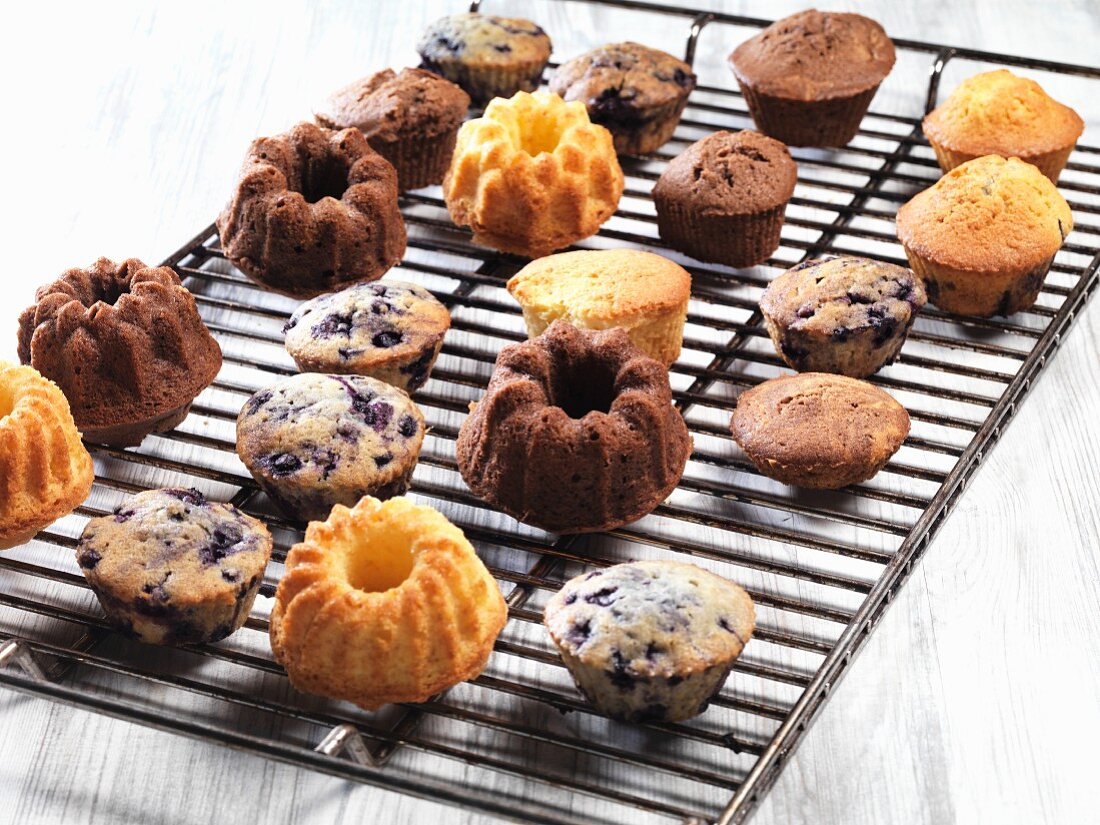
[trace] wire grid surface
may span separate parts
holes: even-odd
[[[729,415],[739,391],[785,371],[762,326],[756,300],[771,278],[794,263],[824,253],[856,253],[905,264],[891,224],[898,205],[939,177],[934,157],[919,134],[919,117],[872,112],[854,143],[842,150],[793,150],[800,172],[778,252],[764,266],[743,270],[701,265],[660,246],[649,191],[667,160],[716,128],[752,128],[741,97],[726,87],[702,86],[695,91],[674,140],[652,158],[623,160],[628,184],[617,215],[579,248],[631,246],[653,249],[686,264],[694,279],[683,355],[671,375],[676,401],[692,431],[696,447],[679,489],[650,516],[604,535],[558,538],[494,513],[469,493],[454,468],[454,442],[469,402],[479,398],[501,345],[526,338],[519,310],[502,287],[524,261],[473,246],[466,231],[451,225],[437,187],[402,197],[410,238],[406,261],[386,277],[416,281],[430,288],[450,309],[454,323],[430,382],[415,396],[431,427],[413,483],[413,498],[434,505],[464,529],[500,583],[512,615],[484,675],[417,706],[393,706],[376,713],[295,693],[271,657],[266,636],[268,610],[286,551],[302,534],[272,510],[235,455],[234,418],[248,394],[296,370],[282,347],[281,328],[295,302],[258,289],[223,258],[211,226],[170,257],[225,352],[224,369],[181,427],[127,451],[93,446],[98,480],[86,505],[45,531],[28,547],[0,556],[0,635],[20,641],[0,647],[0,681],[9,687],[338,775],[530,822],[734,822],[748,815],[942,520],[1095,285],[1100,258],[1100,148],[1079,146],[1060,184],[1078,219],[1033,309],[1006,319],[957,318],[929,307],[918,319],[898,361],[871,379],[907,406],[913,432],[883,473],[866,483],[833,493],[792,489],[758,475],[728,434]],[[540,625],[541,608],[566,577],[631,558],[686,558],[742,583],[757,603],[758,629],[710,710],[688,723],[614,724],[593,713],[575,690]],[[266,519],[276,536],[276,552],[247,628],[220,644],[166,651],[112,636],[70,553],[87,518],[109,512],[132,492],[163,485],[191,485]],[[934,55],[930,100],[945,63],[954,56],[1059,71],[1054,65],[897,41],[901,48]],[[717,15],[717,22],[751,26],[767,22]],[[1077,75],[1100,77],[1100,71],[1064,66]],[[637,10],[645,3],[610,2]]]

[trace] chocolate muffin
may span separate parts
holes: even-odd
[[[777,277],[764,292],[759,304],[770,335],[777,350],[787,364],[799,371],[836,373],[861,378],[872,374],[896,357],[916,316],[927,300],[921,279],[903,267],[854,256],[842,256],[803,262]]]
[[[778,248],[786,205],[793,194],[797,175],[797,168],[786,147],[778,141],[752,131],[733,132],[719,131],[693,144],[670,162],[653,189],[660,238],[672,247],[702,261],[745,267],[762,263]]]
[[[518,91],[532,92],[537,88],[551,53],[551,41],[541,27],[527,20],[472,13],[459,13],[442,18],[425,29],[417,48],[422,60],[421,68],[437,73],[462,87],[471,97],[475,105],[484,106],[495,97],[510,97]]]
[[[349,85],[334,93],[315,114],[318,124],[330,129],[357,128],[366,136],[371,147],[392,164],[397,172],[399,190],[404,191],[441,183],[450,161],[458,131],[470,104],[470,98],[460,87],[432,72],[406,68],[399,73],[386,69]]]
[[[758,130],[794,146],[845,146],[857,133],[861,121],[882,80],[888,75],[896,59],[893,44],[877,22],[857,14],[822,12],[812,9],[781,19],[737,47],[728,59]]]
[[[696,86],[696,77],[688,64],[664,52],[631,42],[601,46],[564,64],[556,71],[549,88],[567,101],[579,100],[585,104],[592,122],[602,125],[612,133],[616,153],[634,155],[654,152],[671,138],[691,92]]]

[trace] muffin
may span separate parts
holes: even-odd
[[[787,484],[814,489],[837,489],[866,480],[878,473],[903,443],[911,427],[907,411],[887,393],[864,381],[840,375],[809,372],[770,379],[740,395],[730,424],[733,437],[762,474]]]
[[[1070,208],[1055,186],[1034,166],[1018,159],[992,155],[969,161],[949,171],[931,187],[917,194],[897,211],[896,230],[913,270],[924,280],[929,300],[944,311],[978,316],[1009,315],[1033,306],[1057,251],[1074,226]]]
[[[653,189],[660,238],[669,246],[702,261],[724,264],[734,267],[748,267],[766,261],[779,245],[785,210],[795,188],[797,168],[786,147],[778,141],[752,131],[733,132],[719,131],[693,144],[668,164]]]
[[[461,531],[435,510],[398,497],[382,503],[368,495],[352,509],[337,504],[326,521],[309,524],[304,541],[290,549],[271,613],[270,634],[272,651],[297,689],[354,703],[371,711],[389,702],[421,702],[462,681],[475,678],[483,670],[507,618],[507,609],[498,586]]]
[[[529,338],[539,336],[554,320],[562,319],[581,329],[623,328],[643,352],[669,366],[679,357],[691,286],[691,276],[683,267],[656,254],[630,249],[592,251],[584,250],[556,254],[532,261],[507,282],[508,291],[522,305]]]
[[[287,349],[301,371],[367,375],[409,392],[416,390],[424,384],[439,353],[450,324],[450,313],[429,291],[415,284],[387,280],[353,287],[308,301],[296,310],[284,327]]]
[[[451,158],[458,130],[470,104],[470,98],[460,87],[431,72],[407,68],[398,73],[387,69],[353,83],[334,93],[315,114],[318,124],[331,129],[357,128],[365,135],[371,147],[395,167],[399,191],[405,191],[441,183]]]
[[[88,521],[75,551],[80,569],[100,602],[111,624],[123,634],[150,644],[173,645],[215,642],[232,634],[245,623],[258,592],[274,541],[265,525],[229,504],[208,502],[198,490],[190,489],[149,490],[131,497],[112,514]]]
[[[858,14],[823,12],[812,9],[781,19],[739,45],[728,58],[757,129],[792,146],[842,147],[856,136],[862,119],[883,79],[888,75],[895,62],[895,49],[879,23]]]
[[[262,489],[288,517],[301,521],[325,519],[335,504],[353,505],[367,494],[383,499],[406,492],[426,432],[422,414],[405,392],[373,378],[307,373],[293,376],[253,395],[241,410],[237,422],[237,452]]]
[[[0,551],[26,543],[41,529],[75,509],[89,495],[94,479],[92,459],[82,443],[65,398],[60,389],[30,366],[16,366],[0,362]]]
[[[745,591],[734,583],[689,563],[670,561],[645,561],[617,565],[573,578],[546,604],[544,622],[579,690],[602,713],[621,722],[681,721],[702,713],[722,687],[733,664],[749,640],[755,625],[754,603]]]
[[[869,376],[895,359],[917,314],[926,302],[926,292],[921,282],[909,269],[852,255],[803,262],[774,279],[761,297],[760,308],[776,350],[787,364],[798,371],[836,373],[858,378]]]
[[[607,128],[612,134],[616,153],[634,155],[653,153],[671,138],[697,79],[688,64],[664,52],[631,42],[605,45],[559,66],[550,84],[550,89],[567,101],[579,100],[585,104],[591,121]]]
[[[1074,110],[1052,99],[1035,81],[1017,76],[1006,68],[974,75],[962,82],[944,102],[923,119],[923,131],[934,151],[942,169],[946,172],[965,162],[982,156],[995,154],[1005,157],[1017,157],[1035,166],[1052,181],[1056,182],[1084,128],[1084,122]]]
[[[527,20],[472,13],[459,13],[442,18],[426,28],[416,48],[422,59],[421,68],[439,74],[463,88],[471,97],[475,105],[483,106],[496,97],[509,98],[518,91],[535,91],[551,53],[551,40],[540,27]]]
[[[460,129],[453,160],[443,183],[443,194],[451,218],[457,225],[471,227],[475,243],[532,258],[540,257],[594,234],[616,210],[625,184],[610,134],[604,127],[590,123],[584,104],[576,101],[567,103],[555,94],[541,91],[531,94],[519,92],[510,99],[495,99],[486,109],[483,117],[468,121]]]

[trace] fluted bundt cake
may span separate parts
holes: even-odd
[[[19,358],[58,384],[68,400],[76,425],[90,441],[121,446],[137,445],[150,433],[171,430],[186,417],[193,399],[214,380],[221,366],[221,350],[200,317],[194,299],[170,267],[149,267],[135,258],[117,264],[102,257],[88,268],[68,270],[56,281],[37,290],[37,303],[23,312],[19,322]]]
[[[278,136],[258,138],[250,145],[234,195],[216,221],[223,250],[234,265],[263,287],[294,297],[309,298],[352,283],[376,280],[401,260],[406,248],[406,229],[397,204],[398,187],[395,169],[371,147],[361,132],[354,128],[332,131],[305,122]]]
[[[591,532],[615,528],[645,516],[673,491],[683,472],[693,444],[682,416],[673,406],[667,368],[644,354],[622,329],[582,331],[558,319],[540,336],[501,350],[485,395],[463,424],[457,442],[457,462],[463,478],[475,494],[523,522],[557,533]]]
[[[26,543],[42,528],[71,511],[88,496],[93,482],[93,467],[91,458],[81,441],[65,398],[57,386],[29,366],[16,366],[0,362],[0,550]]]
[[[455,152],[443,186],[444,198],[454,223],[472,228],[476,243],[535,259],[594,234],[616,209],[625,184],[609,131],[590,122],[584,103],[577,101],[567,103],[555,94],[541,91],[531,94],[521,91],[509,99],[496,98],[487,107],[483,117],[465,122],[459,132]]]
[[[397,497],[384,502],[365,496],[352,510],[337,504],[327,521],[310,523],[304,541],[290,549],[271,615],[270,636],[274,657],[285,667],[293,685],[303,691],[352,702],[371,711],[389,702],[422,702],[445,688],[480,675],[507,618],[507,609],[497,585],[461,531],[436,510]]]

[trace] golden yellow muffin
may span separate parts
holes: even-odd
[[[1084,128],[1084,123],[1074,110],[1052,99],[1037,82],[1016,75],[1005,68],[975,75],[962,82],[943,103],[923,119],[923,130],[945,172],[969,160],[991,154],[1019,158],[1034,165],[1055,183]]]
[[[94,479],[92,459],[82,443],[65,397],[57,386],[30,366],[16,366],[0,362],[0,550],[10,548],[30,541],[37,532],[57,519],[69,513],[88,496]]]
[[[614,328],[624,329],[635,344],[647,354],[668,365],[679,357],[691,286],[691,276],[683,267],[659,255],[638,250],[618,249],[593,251],[584,250],[556,254],[532,261],[508,281],[507,289],[522,306],[529,337],[539,336],[554,320],[563,319],[579,328],[596,330]]]
[[[532,94],[519,92],[509,99],[498,98],[491,101],[482,117],[465,122],[459,132],[455,153],[443,184],[443,195],[454,223],[472,228],[476,243],[535,259],[591,235],[615,212],[625,184],[609,130],[590,122],[585,106],[580,100],[567,103],[555,94],[540,90]]]
[[[1071,209],[1055,187],[1035,166],[1018,159],[991,155],[966,162],[945,174],[937,183],[916,195],[899,209],[896,220],[897,233],[914,271],[924,280],[930,302],[950,312],[982,316],[1007,315],[1033,306],[1054,256],[1073,227]]]
[[[354,703],[370,711],[390,702],[423,702],[437,692],[480,674],[507,619],[506,605],[495,582],[460,529],[435,510],[401,497],[382,502],[368,495],[352,509],[336,504],[327,521],[310,523],[304,541],[290,549],[271,615],[270,636],[274,656],[286,669],[292,684],[300,690]]]

